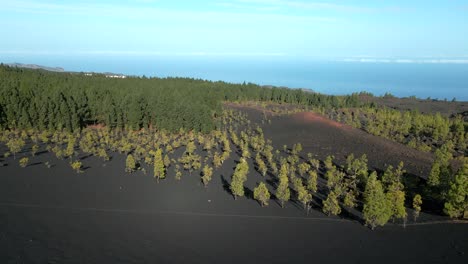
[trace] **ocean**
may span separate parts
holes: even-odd
[[[0,56],[0,61],[4,63],[16,62],[56,67],[61,67],[68,71],[82,71],[109,72],[151,77],[189,77],[216,81],[220,80],[235,83],[249,82],[264,85],[284,86],[292,88],[306,88],[322,93],[339,95],[363,91],[371,92],[375,95],[382,95],[388,92],[399,97],[415,96],[419,98],[426,98],[468,101],[468,64],[432,63],[416,63],[352,62],[310,59],[300,59],[277,57],[270,58],[230,57],[225,58],[205,56],[174,57],[154,56],[147,57],[141,56],[75,56],[71,57],[65,56],[51,55],[31,56]]]

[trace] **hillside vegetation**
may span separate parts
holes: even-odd
[[[466,156],[466,123],[459,117],[451,118],[434,115],[423,115],[416,112],[403,112],[360,103],[357,94],[346,96],[331,96],[283,88],[268,88],[250,84],[232,84],[182,78],[138,78],[114,79],[99,75],[87,76],[75,73],[55,73],[0,66],[0,145],[5,151],[2,156],[5,162],[14,162],[25,168],[39,152],[51,152],[59,159],[67,159],[71,168],[78,174],[85,170],[82,155],[101,157],[104,164],[115,155],[125,155],[125,172],[132,173],[138,170],[152,175],[158,183],[167,177],[169,169],[177,180],[197,174],[205,187],[209,186],[214,174],[230,176],[230,181],[225,180],[226,189],[236,200],[246,195],[246,183],[252,175],[261,175],[262,179],[251,192],[263,208],[273,199],[283,206],[290,201],[301,205],[307,214],[313,205],[327,215],[355,215],[371,228],[384,225],[391,219],[406,223],[408,207],[412,207],[415,222],[426,201],[436,202],[436,209],[454,218],[466,218],[468,210],[468,160]],[[272,115],[312,110],[370,133],[434,153],[435,161],[427,178],[427,182],[416,186],[404,186],[408,182],[403,160],[397,167],[389,165],[378,170],[369,168],[367,154],[356,156],[352,153],[347,154],[346,164],[339,166],[332,154],[320,161],[311,151],[305,154],[299,138],[291,138],[292,144],[278,148],[265,136],[260,124],[248,119],[245,113],[222,106],[225,101],[238,102],[239,107],[254,102],[250,107],[263,112],[262,124],[270,123]],[[221,174],[219,170],[227,160],[236,164],[232,171]]]
[[[82,74],[70,73],[56,73],[10,67],[1,65],[0,71],[0,125],[5,128],[13,129],[17,128],[26,129],[30,128],[74,131],[92,124],[99,124],[114,128],[128,127],[134,129],[146,128],[150,127],[172,131],[182,128],[189,130],[208,132],[220,126],[217,118],[221,113],[221,102],[251,100],[291,103],[319,107],[347,107],[358,106],[357,96],[330,96],[283,88],[265,88],[252,84],[231,84],[223,82],[215,82],[185,78],[147,78],[133,77],[122,79],[107,78],[103,75],[86,76]]]

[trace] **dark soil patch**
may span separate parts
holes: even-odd
[[[431,153],[422,152],[391,140],[369,134],[366,132],[329,119],[315,113],[307,112],[298,113],[290,115],[271,116],[272,124],[262,124],[262,112],[254,108],[236,106],[236,109],[240,110],[248,114],[249,120],[262,127],[266,137],[272,140],[275,148],[282,149],[283,145],[291,146],[296,143],[301,143],[304,149],[302,153],[304,159],[308,152],[314,154],[318,159],[323,160],[329,155],[334,155],[336,162],[340,165],[344,165],[348,155],[353,154],[357,157],[366,154],[368,158],[370,168],[380,171],[385,170],[388,165],[397,166],[401,160],[404,162],[406,171],[411,174],[426,178],[429,173],[433,158]]]
[[[241,197],[235,201],[229,191],[229,185],[238,157],[234,150],[229,159],[214,173],[212,181],[206,189],[201,185],[199,172],[184,173],[180,181],[175,180],[173,167],[169,168],[167,179],[157,183],[152,176],[150,167],[142,164],[147,174],[140,170],[131,174],[125,173],[125,155],[111,153],[111,160],[107,162],[92,156],[82,160],[85,171],[79,174],[73,172],[67,160],[57,160],[49,151],[31,158],[29,163],[37,165],[20,168],[17,161],[27,152],[19,154],[15,160],[11,157],[1,160],[6,166],[0,168],[0,263],[311,263],[468,263],[468,225],[452,223],[445,217],[423,213],[415,226],[411,219],[407,228],[391,224],[373,231],[363,226],[355,212],[345,212],[338,217],[326,217],[320,209],[322,194],[314,196],[314,205],[307,216],[298,202],[290,201],[284,209],[272,198],[268,207],[261,208],[251,197],[253,188],[262,180],[272,192],[275,188],[275,177],[271,174],[263,177],[255,171],[252,159],[248,160],[250,169],[245,187],[247,197]],[[295,119],[290,116],[272,116],[272,124],[262,126],[266,137],[272,139],[277,148],[299,142],[305,147],[303,153],[312,152],[322,159],[327,155],[334,154],[339,162],[343,162],[346,155],[366,153],[372,166],[383,170],[385,162],[396,165],[402,159],[409,169],[417,171],[419,166],[427,166],[423,156],[412,152],[402,145],[370,135],[362,131],[334,125],[325,119],[308,114],[297,114]],[[263,112],[246,108],[252,123],[261,124]],[[0,153],[6,152],[5,146],[0,146]],[[198,149],[198,155],[206,155]],[[48,160],[50,169],[44,164]]]
[[[11,159],[7,159],[9,166],[0,168],[0,262],[5,263],[308,263],[312,260],[321,263],[466,263],[468,251],[467,226],[463,224],[440,224],[402,227],[391,225],[371,231],[356,221],[325,216],[317,210],[311,210],[308,216],[289,202],[284,209],[272,201],[268,207],[261,208],[255,200],[243,198],[234,201],[232,197],[223,187],[222,178],[229,182],[233,164],[232,160],[223,165],[206,189],[201,185],[198,173],[184,174],[181,181],[174,180],[172,173],[158,185],[150,175],[144,175],[141,171],[130,174],[124,172],[124,155],[113,154],[113,159],[103,167],[103,162],[93,156],[83,162],[91,168],[80,175],[70,169],[67,161],[57,160],[47,153],[34,158],[34,162],[51,160],[55,167],[36,166],[21,168]],[[248,187],[260,178],[250,170]],[[421,221],[438,218],[422,214]]]

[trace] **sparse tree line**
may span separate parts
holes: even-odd
[[[450,145],[452,153],[463,156],[467,156],[468,136],[468,124],[461,115],[457,115],[451,118],[445,117],[438,113],[434,114],[422,114],[416,111],[400,111],[387,108],[361,107],[361,108],[329,110],[327,115],[332,119],[366,131],[371,134],[387,138],[407,145],[425,152],[433,152],[438,148],[445,144]]]
[[[418,217],[423,200],[419,194],[409,198],[402,181],[405,173],[402,162],[396,169],[389,165],[384,173],[379,175],[374,171],[369,171],[365,154],[357,159],[352,154],[348,156],[346,164],[342,167],[335,164],[331,155],[321,162],[311,152],[304,156],[302,145],[298,143],[289,148],[286,146],[281,150],[274,148],[271,140],[265,139],[262,128],[258,127],[252,129],[244,115],[237,111],[225,110],[222,116],[224,126],[222,130],[215,130],[208,134],[204,133],[189,132],[182,130],[176,133],[144,129],[137,131],[129,129],[89,128],[71,133],[65,130],[52,132],[32,130],[2,130],[0,140],[9,150],[4,156],[23,154],[18,163],[23,167],[27,167],[29,155],[34,156],[39,151],[49,151],[60,159],[68,159],[72,169],[79,173],[83,171],[80,154],[91,155],[101,158],[105,162],[116,152],[126,155],[125,168],[127,174],[139,170],[154,177],[157,182],[167,177],[168,170],[173,170],[176,180],[199,174],[201,184],[208,188],[213,176],[227,159],[236,157],[233,152],[237,154],[240,158],[230,178],[229,189],[235,199],[245,196],[245,183],[255,170],[262,179],[253,190],[253,197],[263,206],[268,206],[273,198],[283,207],[290,201],[300,203],[307,213],[312,207],[319,207],[326,215],[338,215],[344,210],[360,214],[366,224],[372,228],[383,225],[391,219],[407,219],[407,211],[405,205],[407,198],[412,200],[414,218]],[[466,159],[454,178],[448,177],[446,195],[443,195],[445,212],[452,217],[462,217],[467,207],[467,164]],[[442,165],[446,165],[449,154],[441,151],[439,155]],[[267,176],[273,180],[267,182]]]
[[[244,196],[242,184],[246,181],[249,169],[247,160],[255,155],[254,167],[262,177],[267,174],[271,175],[276,181],[275,189],[270,191],[262,181],[254,190],[254,198],[258,200],[262,206],[268,205],[270,195],[274,195],[283,207],[290,200],[296,201],[303,205],[305,210],[309,209],[314,196],[322,201],[317,206],[321,207],[323,212],[328,215],[338,215],[344,210],[360,210],[365,223],[372,228],[383,225],[391,219],[401,219],[405,224],[407,217],[406,201],[412,198],[413,215],[414,219],[418,218],[422,204],[422,195],[416,194],[412,197],[408,197],[403,182],[405,172],[402,161],[396,169],[390,164],[380,176],[376,171],[369,171],[365,154],[357,159],[352,154],[347,157],[346,163],[342,168],[333,163],[333,156],[329,156],[323,161],[323,165],[308,152],[306,161],[300,155],[303,146],[296,144],[290,149],[286,146],[282,152],[273,148],[270,140],[264,140],[261,128],[254,130],[240,131],[240,138],[231,133],[233,142],[239,149],[241,158],[232,177],[231,190],[235,197]],[[447,177],[447,195],[438,198],[443,202],[443,212],[452,217],[461,217],[468,212],[468,193],[467,170],[468,160],[461,158],[462,164],[455,175]],[[319,174],[323,177],[326,182],[319,193]],[[426,192],[427,199],[432,199],[431,193]]]
[[[408,112],[403,112],[386,108],[374,108],[363,107],[350,109],[332,109],[316,108],[312,110],[331,117],[330,118],[357,128],[361,128],[374,135],[381,136],[406,144],[411,147],[424,151],[432,151],[435,157],[430,173],[427,177],[427,184],[424,190],[424,197],[442,204],[442,211],[452,217],[468,217],[468,174],[466,168],[468,162],[466,157],[468,140],[467,124],[460,115],[452,118],[443,117],[439,114],[421,114],[416,111]],[[336,181],[344,175],[333,167],[327,168],[326,178],[330,174],[338,177],[330,177],[330,197],[324,205],[325,212],[339,212],[337,200],[338,193],[343,193],[341,189],[336,190],[332,188]],[[243,102],[242,105],[261,107],[274,113],[284,115],[309,110],[300,106],[288,106],[262,102],[258,103],[252,102]],[[352,194],[356,194],[356,180],[348,179],[347,188],[342,196],[344,205],[350,207],[355,199]],[[401,199],[402,194],[399,188],[396,193],[392,194],[395,200]],[[298,164],[298,171],[306,170],[305,164]],[[418,194],[415,205],[422,204],[421,198]],[[325,161],[326,165],[330,163]]]
[[[21,164],[27,165],[28,155],[23,155],[27,151],[32,158],[40,151],[46,151],[52,153],[59,159],[66,159],[70,161],[71,167],[78,171],[81,166],[80,155],[90,155],[101,158],[105,162],[111,159],[111,153],[120,153],[126,155],[126,171],[130,173],[140,169],[144,169],[143,164],[152,165],[154,178],[158,179],[164,179],[168,168],[173,167],[177,170],[183,169],[190,173],[200,169],[202,163],[219,167],[229,156],[231,152],[227,131],[214,130],[208,134],[182,130],[176,133],[146,129],[136,131],[129,129],[113,129],[105,128],[87,128],[80,131],[70,132],[66,130],[56,130],[52,132],[46,130],[40,131],[32,129],[26,130],[0,130],[0,141],[9,150],[3,154],[3,158],[12,155],[15,160],[18,153],[22,153]],[[231,111],[225,111],[223,119],[231,120],[240,119]],[[209,182],[211,166],[204,168],[205,183]],[[205,153],[205,160],[198,154],[197,149]],[[182,154],[178,157],[174,157],[177,151]]]
[[[383,107],[383,108],[373,105],[364,105],[354,108],[327,108],[320,106],[311,106],[297,105],[277,104],[273,102],[239,102],[238,105],[261,108],[274,115],[288,115],[294,113],[306,111],[312,111],[326,116],[331,119],[365,131],[371,134],[393,140],[424,152],[433,152],[445,145],[449,147],[451,152],[457,156],[464,156],[468,155],[468,124],[461,115],[456,115],[452,117],[445,117],[438,113],[434,114],[422,114],[417,111],[400,111]],[[270,122],[266,114],[261,123]]]

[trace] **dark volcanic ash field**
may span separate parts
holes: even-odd
[[[125,173],[125,156],[112,153],[112,160],[105,163],[95,157],[84,158],[82,162],[87,169],[79,175],[73,172],[67,161],[56,159],[52,154],[45,152],[31,159],[29,167],[20,168],[13,156],[4,161],[8,166],[0,167],[0,263],[468,263],[468,224],[447,223],[445,217],[423,213],[417,223],[410,221],[406,227],[392,223],[372,231],[350,216],[327,217],[315,206],[307,216],[299,204],[290,201],[284,209],[271,199],[269,206],[263,208],[248,194],[258,182],[268,180],[259,175],[250,161],[249,179],[246,184],[247,196],[235,201],[224,187],[230,181],[234,166],[239,157],[234,153],[215,174],[207,189],[202,186],[198,172],[184,174],[180,181],[175,180],[173,170],[169,169],[169,177],[157,184],[149,172],[146,176],[140,171],[131,174]],[[322,160],[327,154],[334,154],[340,164],[349,153],[368,155],[370,167],[383,170],[385,164],[397,165],[400,160],[405,161],[406,169],[415,177],[424,176],[433,157],[393,142],[374,137],[354,129],[347,129],[312,121],[306,116],[297,115],[292,117],[284,116],[272,118],[272,123],[263,127],[266,137],[272,139],[276,148],[299,142],[305,147],[303,153],[312,152]],[[252,110],[246,110],[253,122],[262,115]],[[43,164],[49,160],[54,166],[49,169]],[[0,152],[5,152],[5,146],[1,146]]]

